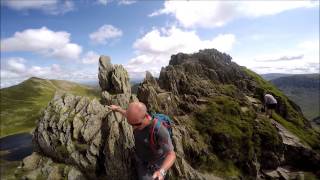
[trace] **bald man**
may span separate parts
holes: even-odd
[[[156,146],[156,150],[150,147],[150,131],[153,126],[153,120],[147,112],[147,108],[143,103],[139,102],[133,102],[129,104],[127,111],[116,105],[111,105],[110,108],[114,111],[120,113],[127,118],[128,123],[133,127],[134,133],[136,152],[137,173],[140,180],[149,180],[154,179],[161,180],[165,179],[166,173],[171,166],[173,165],[176,158],[173,145],[168,130],[162,124],[157,134],[155,132]]]

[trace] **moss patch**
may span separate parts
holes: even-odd
[[[210,100],[210,103],[205,110],[196,113],[194,121],[195,128],[199,131],[204,139],[205,143],[210,145],[210,150],[214,155],[206,157],[200,157],[196,163],[202,164],[201,169],[220,172],[220,174],[231,175],[237,175],[241,171],[237,167],[245,171],[246,168],[241,166],[246,163],[252,161],[254,153],[254,143],[252,142],[253,132],[253,123],[256,116],[250,106],[247,111],[242,113],[240,104],[236,99],[226,96],[219,96]]]
[[[74,141],[74,145],[77,151],[81,152],[85,152],[89,147],[89,145],[87,144],[82,144],[76,141]]]

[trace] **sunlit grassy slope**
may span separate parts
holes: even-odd
[[[45,107],[54,95],[55,91],[64,91],[69,92],[73,94],[78,95],[88,96],[92,98],[94,97],[98,97],[99,94],[97,89],[83,85],[71,82],[60,80],[49,80],[33,77],[17,85],[6,88],[0,89],[1,97],[1,128],[0,135],[1,137],[17,133],[30,131],[31,129],[35,127],[35,122],[38,116],[41,109]]]
[[[308,128],[307,128],[306,124],[307,119],[303,117],[303,115],[296,110],[294,109],[293,104],[289,98],[281,91],[278,89],[271,83],[265,80],[261,77],[252,71],[248,70],[250,69],[243,68],[243,70],[257,82],[261,89],[263,89],[271,93],[284,103],[286,104],[287,118],[285,119],[282,117],[276,114],[272,115],[274,119],[300,138],[303,142],[309,145],[313,148],[319,151],[320,149],[320,135],[314,129]]]

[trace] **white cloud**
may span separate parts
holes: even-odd
[[[106,24],[102,26],[96,31],[91,33],[89,36],[92,41],[99,44],[106,44],[107,42],[107,40],[117,38],[122,36],[122,31],[119,29],[111,25],[107,24]]]
[[[69,0],[62,1],[58,0],[44,0],[40,1],[34,0],[19,0],[21,1],[15,0],[2,0],[0,5],[3,5],[15,10],[22,10],[26,11],[31,10],[40,10],[47,14],[57,15],[59,14],[63,14],[70,11],[74,10],[74,5],[73,1]]]
[[[13,72],[13,73],[17,73],[24,72],[26,69],[25,65],[24,62],[25,64],[25,59],[18,57],[14,58],[12,58],[8,59],[7,68],[9,70]]]
[[[136,1],[132,0],[118,0],[118,4],[121,5],[128,5],[136,3]]]
[[[298,45],[299,48],[309,51],[316,51],[318,50],[319,52],[319,41],[309,40],[305,41],[304,41],[299,44]]]
[[[82,63],[87,64],[93,64],[98,63],[99,58],[100,56],[96,53],[92,51],[90,51],[86,53],[82,59]]]
[[[105,6],[113,1],[113,2],[116,1],[118,5],[130,5],[136,3],[136,1],[134,0],[97,0],[96,3],[102,5],[104,5]]]
[[[97,3],[103,5],[107,5],[109,1],[110,0],[97,0]]]
[[[233,20],[237,18],[257,18],[262,16],[266,16],[273,15],[286,11],[298,8],[307,8],[319,6],[319,1],[252,1],[188,1],[164,1],[164,8],[156,11],[149,15],[150,17],[164,14],[168,14],[174,16],[181,25],[185,27],[201,27],[210,28],[222,26]]]
[[[59,64],[54,64],[47,66],[36,66],[28,65],[26,59],[19,57],[10,57],[12,58],[2,59],[1,62],[1,88],[7,87],[21,82],[28,78],[33,77],[37,77],[51,79],[65,79],[65,80],[81,82],[88,81],[97,81],[97,68],[88,67],[84,67],[77,69],[71,69],[67,66],[62,66]]]
[[[191,31],[183,30],[173,26],[169,28],[155,28],[149,32],[148,32],[141,38],[136,40],[133,46],[136,50],[137,56],[131,59],[126,66],[126,67],[132,78],[142,78],[146,70],[150,71],[156,76],[160,71],[161,66],[166,66],[170,60],[170,56],[179,52],[190,53],[196,52],[200,49],[211,48],[215,48],[221,51],[227,52],[230,51],[236,40],[234,34],[221,34],[209,40],[203,40],[197,35],[195,31]]]
[[[59,31],[55,32],[45,27],[38,29],[27,29],[21,32],[16,32],[12,37],[6,38],[1,40],[1,51],[9,52],[12,51],[27,51],[41,54],[49,57],[53,57],[61,59],[74,59],[78,58],[82,51],[82,47],[80,45],[70,42],[70,33],[63,31]]]
[[[3,63],[2,62],[1,73],[1,78],[2,80],[6,79],[19,78],[23,78],[33,76],[41,77],[42,76],[46,76],[48,77],[52,75],[56,75],[61,72],[61,68],[59,64],[54,64],[50,66],[43,67],[37,66],[28,66],[26,65],[26,61],[24,58],[18,57],[10,57],[12,58],[5,59]]]

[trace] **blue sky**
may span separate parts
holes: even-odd
[[[170,59],[170,55],[179,52],[192,53],[204,48],[214,48],[230,54],[236,63],[250,68],[259,73],[319,73],[319,1],[285,1],[281,2],[247,1],[213,1],[177,1],[173,2],[157,1],[100,0],[94,1],[81,0],[77,1],[65,0],[25,1],[13,0],[3,0],[1,4],[1,87],[9,86],[20,82],[32,76],[54,79],[63,79],[77,81],[84,81],[97,80],[98,59],[101,54],[110,56],[113,64],[123,64],[129,73],[132,80],[144,78],[144,74],[147,69],[157,77],[162,66],[166,66]]]

